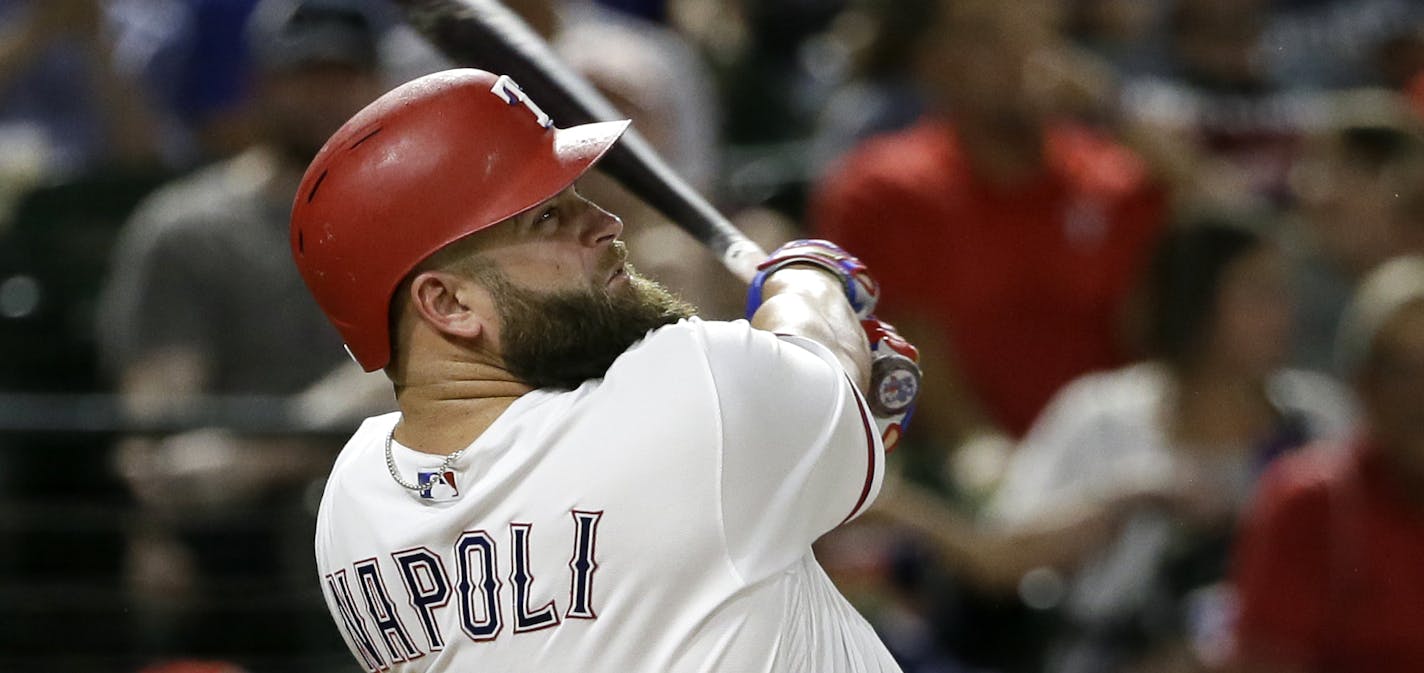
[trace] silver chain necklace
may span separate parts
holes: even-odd
[[[435,472],[431,474],[429,480],[423,483],[414,483],[406,481],[400,474],[395,463],[392,446],[395,427],[393,426],[385,441],[385,459],[390,475],[396,483],[406,489],[414,491],[423,491],[439,479],[449,469],[450,465],[462,455],[466,449],[461,449],[447,455]]]

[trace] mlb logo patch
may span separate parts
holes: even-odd
[[[420,491],[420,498],[438,501],[448,501],[458,498],[459,494],[455,473],[451,470],[441,473],[431,472],[417,472],[418,483],[422,484],[426,487]]]

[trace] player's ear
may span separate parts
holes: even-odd
[[[441,271],[425,271],[416,275],[411,284],[410,295],[412,307],[419,318],[440,333],[463,339],[473,339],[486,332],[488,322],[495,317],[493,298],[479,284],[455,274]]]

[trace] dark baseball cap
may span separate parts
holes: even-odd
[[[282,71],[315,64],[334,63],[374,69],[378,60],[378,27],[364,4],[358,0],[262,0],[254,9],[246,27],[246,34],[251,55],[256,68],[269,71]]]

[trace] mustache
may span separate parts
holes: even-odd
[[[604,279],[610,279],[620,271],[629,275],[634,275],[632,267],[627,262],[629,254],[625,242],[616,239],[605,254],[606,260],[600,265],[601,275]]]

